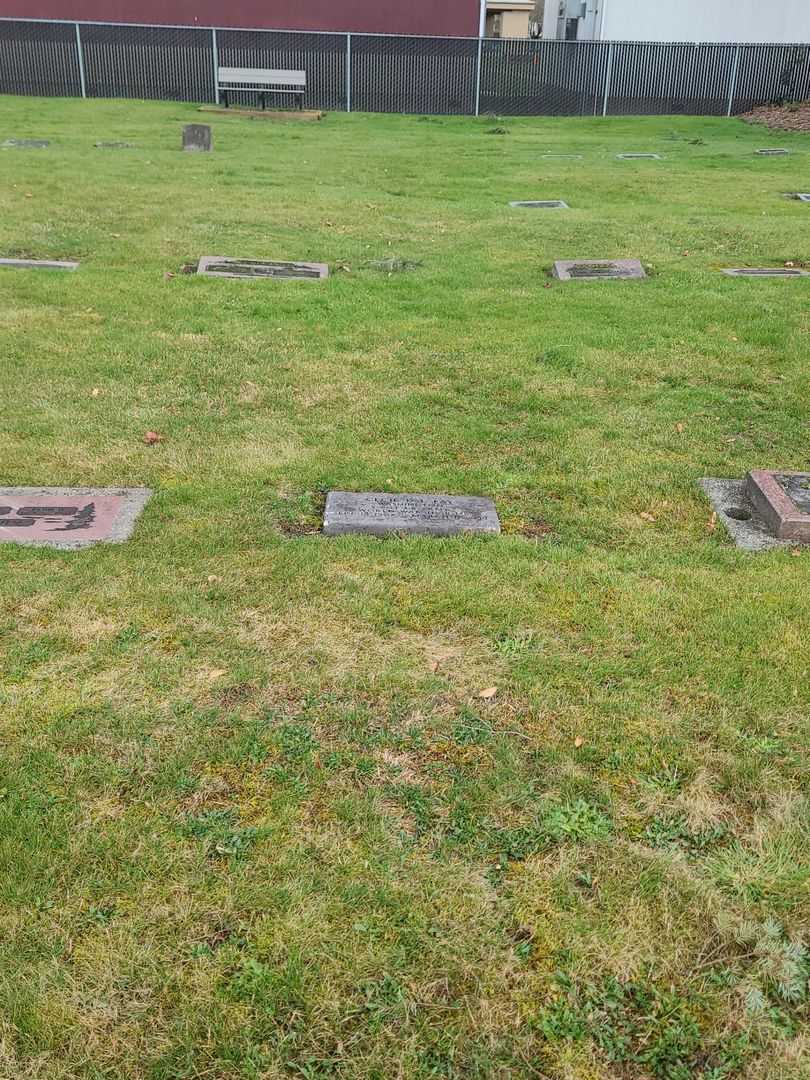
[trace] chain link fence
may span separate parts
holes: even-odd
[[[139,98],[203,102],[217,102],[217,65],[307,70],[306,106],[315,109],[428,114],[568,115],[572,116],[662,114],[732,115],[766,103],[810,98],[810,45],[685,44],[582,42],[419,37],[0,19],[0,92],[25,95]],[[243,105],[256,99],[244,93],[234,97]]]

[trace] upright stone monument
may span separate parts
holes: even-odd
[[[182,136],[182,147],[184,151],[201,152],[208,152],[212,150],[212,134],[210,126],[201,124],[190,124],[184,126]]]

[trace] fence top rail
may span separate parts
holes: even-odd
[[[648,41],[608,39],[571,41],[556,39],[528,38],[498,39],[485,37],[480,40],[478,35],[463,36],[402,34],[349,31],[293,29],[289,28],[227,26],[208,24],[182,24],[121,22],[81,19],[54,19],[13,16],[0,16],[0,23],[34,23],[50,25],[71,25],[174,30],[199,30],[204,31],[266,33],[315,36],[393,38],[422,40],[476,42],[503,44],[558,45],[566,47],[622,45],[655,47],[672,46],[724,49],[729,48],[810,48],[810,42],[752,42]]]

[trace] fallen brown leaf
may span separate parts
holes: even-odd
[[[713,512],[711,515],[707,524],[707,528],[710,532],[716,530],[718,517],[717,513]]]
[[[639,516],[643,520],[650,523],[655,523],[656,519],[655,516],[647,512],[641,512]]]
[[[574,739],[574,745],[577,749],[584,745],[584,737],[579,736]]]
[[[494,698],[497,694],[497,687],[490,687],[480,691],[478,695],[479,699],[490,700]]]
[[[163,436],[153,431],[148,431],[144,436],[144,442],[150,446],[163,441]]]

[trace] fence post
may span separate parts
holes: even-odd
[[[347,33],[346,38],[346,111],[350,114],[352,105],[351,96],[352,81],[351,62],[351,33]]]
[[[613,63],[613,54],[614,44],[612,41],[608,43],[608,55],[603,99],[602,116],[606,117],[607,113],[610,87]]]
[[[212,57],[213,67],[214,89],[215,103],[218,107],[220,101],[218,74],[218,53],[217,32],[215,28],[212,28]]]
[[[75,23],[75,30],[77,49],[78,66],[79,70],[81,93],[82,99],[86,98],[86,83],[83,51],[79,22]]]
[[[475,115],[477,118],[480,114],[481,84],[482,66],[482,54],[483,38],[479,37],[478,41],[477,60],[476,87]]]
[[[738,75],[741,52],[741,47],[738,43],[735,53],[731,76],[728,101],[727,116],[731,117],[732,113],[734,98],[736,90]]]

